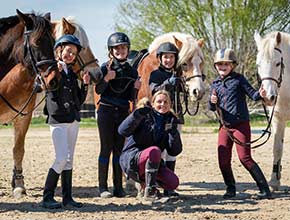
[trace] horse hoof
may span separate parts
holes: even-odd
[[[16,187],[13,191],[13,196],[15,199],[19,199],[23,197],[23,195],[26,195],[25,189],[24,189],[21,187]]]
[[[276,182],[270,181],[269,184],[270,189],[271,188],[273,192],[276,191],[278,191],[280,186],[280,182],[274,181]]]

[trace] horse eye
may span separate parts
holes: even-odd
[[[202,73],[202,81],[205,81],[206,77],[206,75]]]
[[[277,67],[281,65],[281,62],[280,62],[276,64],[276,68]]]

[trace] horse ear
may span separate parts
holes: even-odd
[[[27,15],[23,14],[20,10],[16,9],[16,11],[21,22],[26,26],[28,30],[32,28],[33,24],[33,22],[31,18]]]
[[[46,19],[49,21],[51,21],[51,16],[50,12],[49,12],[45,14],[44,17]]]
[[[262,39],[258,31],[256,29],[254,35],[255,43],[256,41],[257,47],[260,43],[260,42]]]
[[[63,17],[61,21],[62,23],[63,29],[65,33],[63,34],[74,34],[75,30],[75,27],[68,21]]]
[[[204,39],[202,38],[198,40],[197,43],[200,48],[202,48],[204,44]]]
[[[281,34],[279,31],[276,36],[276,41],[277,45],[281,43]]]
[[[175,43],[175,44],[180,51],[181,47],[182,49],[183,43],[174,36],[173,36]]]

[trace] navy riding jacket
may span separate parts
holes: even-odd
[[[174,87],[174,86],[169,83],[168,80],[173,74],[173,72],[169,71],[168,71],[160,66],[157,70],[155,70],[150,74],[149,83],[150,88],[152,92],[152,94],[156,93],[158,90],[162,90],[163,89],[170,92],[171,93],[173,93]]]
[[[136,69],[130,66],[127,62],[123,64],[118,63],[118,61],[114,60],[111,68],[116,71],[116,77],[108,82],[105,81],[104,78],[96,85],[95,90],[97,94],[101,94],[100,102],[111,105],[125,108],[129,108],[129,100],[133,101],[135,99],[136,91],[134,87],[134,83],[138,77],[138,73]],[[108,63],[107,61],[106,63],[102,64],[101,69],[103,76],[106,76]]]
[[[57,90],[53,91],[48,91],[45,105],[44,110],[44,114],[49,116],[48,117],[46,122],[50,124],[67,123],[71,123],[75,120],[80,121],[80,114],[79,112],[81,108],[81,104],[83,104],[86,98],[88,89],[88,85],[82,84],[80,88],[78,84],[77,76],[70,67],[68,69],[68,73],[61,71],[61,77],[59,86]]]
[[[218,102],[217,104],[220,109],[222,114],[223,120],[227,126],[232,126],[244,121],[249,121],[249,113],[246,101],[246,95],[250,98],[255,101],[261,100],[262,99],[258,91],[254,89],[243,75],[235,72],[232,72],[224,78],[222,78],[219,76],[214,80],[211,86],[210,96],[214,93],[215,92],[218,98]],[[216,105],[211,102],[209,97],[208,105],[210,110],[216,111]]]
[[[128,116],[121,124],[118,129],[119,134],[127,137],[127,141],[122,151],[120,159],[120,165],[123,171],[129,176],[136,180],[138,179],[134,178],[134,174],[138,173],[138,161],[141,151],[149,147],[154,146],[158,146],[162,152],[165,148],[170,156],[176,156],[182,152],[182,144],[179,132],[176,129],[176,132],[169,132],[165,130],[166,124],[172,121],[173,116],[176,124],[177,124],[177,120],[175,116],[171,113],[162,116],[163,118],[156,119],[161,116],[156,114],[160,114],[153,110],[145,115],[140,115],[137,109]]]

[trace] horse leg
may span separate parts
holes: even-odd
[[[283,141],[285,130],[286,122],[278,116],[276,112],[275,112],[273,120],[274,139],[273,154],[274,158],[273,159],[273,168],[272,172],[271,179],[269,182],[269,186],[275,191],[279,189],[280,186],[281,172],[282,167],[281,162],[283,151]]]
[[[14,122],[14,145],[13,152],[14,166],[12,180],[13,196],[16,198],[21,198],[23,194],[24,195],[26,194],[26,190],[24,184],[24,177],[22,174],[23,169],[22,168],[22,163],[25,151],[24,148],[25,137],[31,120],[32,114],[31,114],[21,118],[20,118]]]

